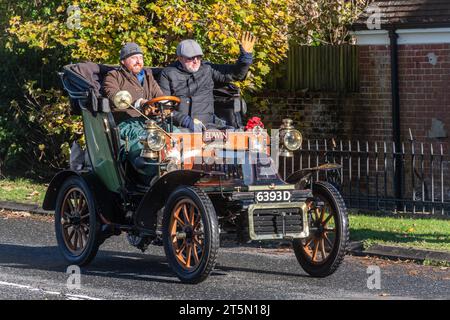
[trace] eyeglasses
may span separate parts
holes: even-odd
[[[184,59],[188,62],[194,61],[196,58],[199,62],[202,58],[202,56],[200,55],[192,57],[189,58],[185,57]]]

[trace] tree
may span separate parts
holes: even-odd
[[[164,66],[175,59],[175,48],[179,41],[186,38],[194,38],[202,45],[207,59],[216,63],[227,63],[235,61],[239,51],[238,41],[242,32],[248,30],[258,37],[255,60],[250,75],[242,85],[248,88],[261,88],[264,76],[270,72],[270,63],[276,63],[284,57],[288,49],[287,36],[288,26],[292,19],[287,12],[289,1],[281,0],[250,0],[242,1],[232,0],[202,1],[174,0],[167,1],[161,0],[152,1],[144,0],[80,0],[74,3],[70,0],[62,0],[54,15],[26,21],[19,16],[11,16],[9,32],[21,42],[25,42],[31,47],[43,49],[53,48],[59,45],[68,48],[72,59],[76,61],[83,60],[105,63],[117,64],[121,46],[126,42],[133,41],[137,43],[144,49],[146,65]]]
[[[60,140],[64,139],[65,133],[57,137],[48,133],[39,121],[42,109],[45,105],[42,94],[57,84],[54,66],[63,63],[61,59],[64,55],[64,51],[56,52],[52,50],[40,50],[30,49],[27,44],[19,43],[13,40],[7,30],[9,26],[9,21],[12,16],[18,15],[30,20],[51,16],[60,1],[52,0],[36,0],[31,2],[27,0],[0,0],[0,73],[4,76],[0,77],[0,176],[15,174],[25,175],[36,178],[45,174],[48,168],[60,164],[62,158],[60,144],[56,145]],[[50,147],[43,151],[38,148],[44,144]],[[54,96],[53,100],[63,101],[60,96]],[[40,105],[31,102],[35,97]],[[41,92],[32,89],[39,86]],[[52,94],[57,90],[48,92]],[[59,110],[58,106],[53,110]]]
[[[55,170],[60,166],[64,166],[68,158],[68,139],[73,139],[80,130],[81,119],[70,115],[67,99],[61,91],[53,88],[56,80],[55,74],[65,63],[88,60],[100,63],[118,64],[120,48],[126,42],[135,41],[144,49],[146,65],[164,66],[175,59],[175,47],[182,39],[195,38],[203,47],[206,59],[215,63],[231,63],[235,61],[239,52],[238,42],[243,31],[251,31],[258,39],[254,52],[254,61],[247,79],[239,84],[247,93],[262,88],[273,66],[282,61],[288,50],[288,42],[317,45],[322,43],[339,44],[348,40],[346,25],[352,21],[368,0],[186,0],[36,0],[32,2],[24,0],[9,1],[0,0],[0,30],[6,30],[0,37],[0,71],[13,74],[16,81],[12,83],[0,79],[0,98],[12,104],[6,108],[0,109],[0,175],[2,170],[2,162],[13,153],[21,155],[20,165],[37,162],[36,167],[49,167]],[[21,90],[20,97],[17,93],[17,87]]]
[[[284,57],[288,49],[287,35],[288,25],[292,19],[287,13],[288,2],[281,0],[254,0],[238,1],[234,0],[202,1],[172,0],[168,1],[132,0],[38,0],[39,6],[23,0],[19,0],[13,5],[0,0],[9,9],[1,12],[9,19],[9,27],[1,39],[11,54],[8,60],[17,55],[25,57],[30,54],[36,59],[35,52],[39,53],[37,63],[42,65],[39,76],[18,78],[16,82],[22,93],[13,99],[8,109],[0,112],[0,147],[5,146],[0,158],[0,163],[14,154],[14,162],[23,168],[26,162],[30,175],[42,174],[44,178],[60,167],[64,167],[68,159],[68,140],[73,140],[80,131],[81,120],[69,114],[68,100],[61,91],[45,86],[50,81],[35,81],[42,77],[44,71],[54,76],[64,63],[88,60],[100,63],[118,64],[120,48],[126,42],[135,41],[144,49],[146,65],[164,66],[175,59],[175,48],[179,41],[186,38],[195,38],[202,46],[208,60],[217,63],[229,63],[235,61],[239,52],[238,42],[243,31],[250,31],[258,37],[255,60],[248,77],[241,85],[248,89],[262,88],[265,75],[269,73],[271,63],[276,63]],[[10,135],[11,127],[23,128]],[[29,65],[22,69],[26,75],[31,69]],[[46,166],[50,172],[44,173]]]
[[[362,12],[373,0],[297,0],[290,3],[290,11],[293,17],[295,17],[290,25],[290,37],[292,42],[297,44],[320,45],[326,44],[331,45],[338,45],[350,42],[349,31],[348,27],[355,21]]]

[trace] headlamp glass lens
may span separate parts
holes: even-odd
[[[159,130],[153,130],[151,131],[150,131],[147,137],[147,142],[150,149],[154,151],[160,151],[165,145],[165,138],[163,133]]]
[[[297,130],[290,130],[285,133],[284,138],[284,144],[287,149],[291,151],[293,151],[297,150],[301,147],[302,141],[302,137],[301,133]]]

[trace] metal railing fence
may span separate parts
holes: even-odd
[[[280,174],[285,178],[294,171],[327,163],[336,163],[342,166],[338,171],[317,171],[316,179],[329,181],[335,185],[341,192],[349,208],[395,212],[406,212],[428,214],[450,215],[450,157],[445,151],[443,145],[434,143],[419,143],[412,141],[401,144],[401,148],[397,148],[393,142],[379,142],[341,141],[334,143],[324,140],[306,140],[299,151],[291,158],[280,158]],[[395,181],[396,170],[401,170],[400,181]]]

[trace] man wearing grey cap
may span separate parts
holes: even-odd
[[[112,101],[117,92],[124,90],[128,91],[132,97],[133,104],[136,108],[141,110],[145,115],[149,115],[153,113],[152,108],[142,108],[145,102],[153,98],[164,95],[154,78],[151,71],[144,70],[143,53],[140,47],[134,42],[124,44],[120,52],[120,67],[116,70],[110,71],[105,77],[103,85],[103,90],[107,97]],[[128,143],[127,158],[139,173],[150,176],[154,174],[153,166],[148,166],[143,169],[135,167],[135,160],[139,157],[143,147],[139,140],[140,136],[145,135],[145,119],[135,110],[131,108],[123,110],[117,109],[112,103],[114,119],[120,124],[118,125],[122,142],[127,139]],[[121,153],[122,160],[125,160],[125,153],[122,148]]]
[[[234,81],[239,81],[244,79],[252,62],[252,53],[256,38],[246,31],[242,38],[240,48],[241,53],[235,65],[220,65],[202,61],[203,56],[203,52],[199,44],[194,40],[190,39],[181,41],[178,45],[176,51],[177,57],[177,61],[162,70],[159,81],[160,87],[165,94],[179,97],[181,101],[178,112],[174,112],[174,120],[176,124],[182,127],[188,128],[192,131],[197,131],[210,125],[214,125],[218,122],[214,114],[214,103],[213,90],[215,85],[224,85]]]

